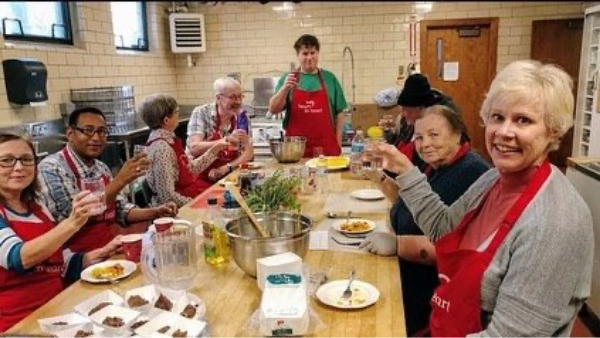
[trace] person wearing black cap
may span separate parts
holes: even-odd
[[[380,121],[380,125],[384,128],[384,137],[388,143],[393,144],[419,167],[425,163],[417,155],[412,141],[414,130],[414,124],[416,119],[420,117],[426,108],[435,105],[441,105],[449,107],[455,112],[460,115],[460,111],[451,98],[438,90],[432,89],[426,76],[417,73],[411,75],[406,79],[404,87],[398,98],[398,104],[402,109],[401,120],[394,126],[386,125],[384,120]]]

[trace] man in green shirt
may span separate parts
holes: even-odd
[[[271,113],[278,114],[285,110],[286,114],[283,121],[283,126],[286,131],[286,136],[302,136],[307,137],[305,157],[314,156],[314,148],[321,147],[325,155],[334,156],[341,154],[341,146],[342,128],[344,121],[343,117],[340,113],[348,107],[341,85],[333,73],[318,67],[319,50],[320,46],[317,37],[310,35],[303,35],[295,42],[294,47],[296,51],[297,61],[300,66],[297,71],[291,72],[281,77],[276,87],[276,93],[270,100],[269,109]]]

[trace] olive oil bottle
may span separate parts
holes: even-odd
[[[206,262],[212,265],[219,265],[228,262],[229,258],[229,251],[227,235],[224,228],[223,220],[223,216],[219,208],[216,198],[210,198],[208,201],[208,220],[202,222],[204,237],[204,254]]]

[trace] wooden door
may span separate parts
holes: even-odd
[[[578,80],[584,20],[575,18],[577,19],[545,20],[533,21],[531,48],[531,58],[546,63],[553,63],[562,67],[573,79],[574,84],[573,89],[574,97],[577,98]],[[572,154],[573,136],[573,128],[564,137],[560,147],[557,151],[550,153],[549,157],[551,162],[562,169],[566,170],[566,160]],[[572,114],[575,116],[575,109]]]
[[[435,20],[421,21],[420,28],[421,72],[427,75],[432,86],[453,98],[462,113],[462,117],[467,127],[475,151],[489,160],[485,145],[484,130],[479,113],[486,93],[495,75],[496,69],[498,26],[498,18],[478,19]],[[444,63],[448,65],[458,64],[458,77],[456,81],[445,80],[443,75]]]

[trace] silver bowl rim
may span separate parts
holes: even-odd
[[[226,223],[225,228],[226,234],[230,237],[247,241],[260,242],[270,242],[295,238],[304,236],[312,230],[314,221],[311,217],[298,213],[286,211],[272,211],[265,213],[255,213],[255,215],[258,219],[261,216],[266,216],[274,214],[295,215],[299,215],[307,220],[309,226],[304,229],[299,233],[294,234],[286,236],[270,237],[250,237],[236,234],[232,233],[228,230],[228,226],[234,222],[239,223],[239,220],[249,217],[245,214],[232,220]]]
[[[269,145],[291,143],[301,142],[306,143],[307,138],[303,136],[284,136],[284,140],[282,141],[281,139],[273,138],[269,140]]]

